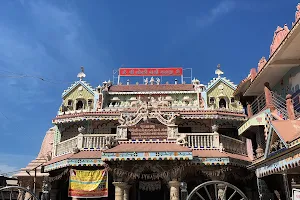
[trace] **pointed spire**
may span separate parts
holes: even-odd
[[[219,63],[217,66],[217,69],[215,70],[215,74],[218,75],[218,78],[221,78],[219,77],[225,73],[220,69],[221,67]]]
[[[84,72],[84,68],[85,67],[81,66],[81,72],[79,72],[77,76],[80,80],[80,81],[87,76],[85,74]]]

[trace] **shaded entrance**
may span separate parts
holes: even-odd
[[[166,185],[160,180],[157,180],[153,181],[139,181],[138,184],[138,199],[141,200],[164,200],[168,199],[168,191]]]

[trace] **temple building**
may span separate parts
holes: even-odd
[[[162,83],[160,76],[182,76],[182,68],[122,68],[118,71],[120,76],[135,76],[140,75],[145,77],[143,83],[130,84],[128,80],[124,85],[119,81],[115,85],[110,81],[104,81],[102,85],[94,88],[85,80],[86,76],[83,69],[78,75],[78,80],[62,93],[62,103],[57,115],[53,120],[54,127],[51,128],[52,138],[45,139],[41,149],[43,161],[42,171],[46,180],[51,183],[50,199],[76,199],[81,197],[71,195],[69,184],[71,178],[81,171],[107,171],[108,199],[127,200],[168,199],[179,200],[182,186],[186,185],[189,193],[198,185],[213,180],[223,181],[237,186],[243,194],[255,199],[256,178],[254,173],[246,169],[253,159],[253,153],[251,139],[247,139],[238,135],[238,129],[247,119],[243,106],[234,95],[236,85],[224,76],[219,65],[215,72],[216,76],[207,85],[201,84],[198,79],[194,79],[189,83],[174,79],[173,83]],[[223,184],[217,184],[217,195],[232,195],[226,191],[227,186]],[[91,197],[100,198],[93,194],[86,192],[85,197]],[[48,149],[49,143],[53,144],[51,154]],[[26,173],[22,172],[17,177],[21,179]],[[28,187],[23,180],[23,186]],[[31,187],[33,182],[27,182]]]
[[[53,121],[53,127],[47,132],[39,154],[35,160],[17,174],[21,186],[32,188],[37,193],[50,191],[51,200],[77,199],[86,198],[117,200],[180,200],[187,199],[182,196],[186,190],[189,194],[188,200],[197,199],[252,199],[270,200],[277,199],[288,200],[296,192],[300,192],[300,163],[300,28],[300,4],[298,4],[294,22],[290,30],[287,25],[276,29],[270,48],[270,58],[261,57],[257,68],[250,69],[250,74],[237,86],[226,77],[218,64],[214,77],[208,84],[203,84],[197,79],[184,81],[183,68],[119,68],[117,81],[105,81],[95,88],[87,82],[83,66],[76,81],[62,93],[62,103]],[[141,77],[143,82],[131,83],[130,77]],[[121,77],[129,79],[122,83]],[[167,77],[170,81],[161,81]]]
[[[293,196],[292,191],[299,193],[300,185],[300,166],[300,100],[300,27],[299,23],[300,13],[300,4],[298,4],[294,22],[291,30],[285,25],[276,29],[270,49],[270,55],[268,59],[262,57],[259,62],[257,68],[251,69],[249,76],[244,79],[238,86],[234,94],[242,103],[247,109],[248,120],[238,129],[239,135],[251,139],[253,147],[255,153],[253,162],[247,168],[256,172],[258,186],[261,199],[289,199]]]

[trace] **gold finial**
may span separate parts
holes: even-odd
[[[84,72],[84,66],[81,66],[81,72],[85,73]]]
[[[217,66],[217,69],[221,69],[219,68],[221,67],[219,63]]]

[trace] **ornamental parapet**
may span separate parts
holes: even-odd
[[[219,119],[217,118],[227,119],[246,120],[246,116],[244,110],[222,109],[213,109],[209,108],[207,109],[159,109],[158,112],[175,112],[180,114],[181,118],[186,119]],[[138,110],[132,109],[130,110],[117,110],[119,111],[105,110],[96,112],[92,112],[66,113],[65,114],[56,116],[52,121],[55,124],[74,122],[78,121],[93,120],[118,120],[118,119],[122,112],[134,113]]]

